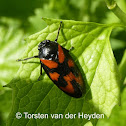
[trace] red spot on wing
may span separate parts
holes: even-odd
[[[68,75],[64,76],[64,79],[67,81],[71,81],[76,79],[76,78],[72,72],[71,71]]]
[[[70,81],[67,82],[68,85],[65,87],[61,87],[59,88],[66,92],[70,93],[74,93],[74,89]]]
[[[67,83],[73,80],[75,80],[79,85],[83,86],[83,82],[80,72],[79,75],[80,76],[76,77],[75,76],[71,71],[68,75],[64,76],[65,81],[67,81]]]
[[[62,48],[59,44],[58,46],[58,53],[59,63],[63,63],[65,58],[65,56]]]
[[[48,60],[40,59],[41,62],[49,68],[52,69],[53,68],[57,68],[58,67],[58,63],[54,62],[55,61]]]
[[[74,63],[70,58],[68,61],[68,66],[70,67],[74,67]]]
[[[54,80],[58,81],[58,79],[60,75],[56,72],[52,73],[49,73],[51,79]]]
[[[70,81],[74,80],[74,76],[75,77],[72,73],[71,71],[69,74],[63,77],[67,83],[68,85],[65,87],[59,87],[64,91],[65,91],[69,93],[74,93],[74,89],[73,86]]]
[[[74,79],[74,76],[71,71],[68,75],[64,76],[65,81],[68,81],[66,82],[71,81]]]

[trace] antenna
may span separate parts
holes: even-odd
[[[37,56],[39,55],[35,56],[23,59],[18,59],[15,61],[22,61],[34,58],[40,58]]]
[[[55,42],[57,42],[59,34],[61,27],[62,21],[60,21],[60,25],[58,29],[58,33],[57,36],[55,40]]]

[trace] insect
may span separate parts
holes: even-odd
[[[84,85],[83,79],[81,74],[77,66],[72,58],[69,53],[70,50],[68,50],[63,47],[57,43],[58,38],[61,27],[62,21],[61,21],[58,29],[58,33],[56,38],[55,41],[45,40],[41,42],[38,46],[39,54],[36,56],[31,57],[24,59],[20,59],[17,61],[29,60],[27,59],[35,58],[39,58],[40,60],[40,65],[41,63],[40,70],[40,77],[42,74],[42,67],[46,73],[49,77],[54,83],[59,88],[64,92],[70,96],[77,98],[81,97],[83,93]]]

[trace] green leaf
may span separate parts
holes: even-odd
[[[1,17],[0,20],[0,126],[5,126],[5,123],[8,116],[10,112],[12,104],[12,91],[10,91],[10,89],[3,87],[5,85],[10,82],[15,75],[18,70],[20,66],[20,63],[16,62],[15,62],[17,58],[21,55],[24,50],[24,48],[26,44],[26,42],[22,41],[24,34],[23,28],[22,30],[21,27],[21,21],[15,19],[15,20],[11,18]]]
[[[126,122],[126,86],[121,94],[121,106],[115,106],[110,117],[109,118],[105,118],[98,121],[97,126],[102,126],[100,125],[105,126],[120,126],[118,125],[123,126],[125,126]]]
[[[22,23],[18,20],[14,20],[10,18],[1,17],[0,26],[0,90],[2,90],[7,89],[2,87],[2,86],[10,82],[18,70],[20,65],[21,64],[14,61],[21,55],[24,50],[23,50],[25,46],[26,45],[24,41],[22,41],[24,35],[24,31],[20,28],[21,24]]]
[[[5,126],[6,122],[6,120],[10,112],[12,104],[12,91],[10,90],[3,90],[5,91],[1,91],[0,94],[0,126]]]
[[[89,122],[91,121],[87,122],[84,126],[93,126],[91,122]]]
[[[122,86],[123,86],[125,78],[126,78],[126,51],[125,49],[124,54],[122,60],[119,66],[119,70],[121,75],[121,82]]]
[[[87,114],[102,113],[109,116],[114,106],[119,103],[120,90],[119,89],[119,77],[118,73],[117,65],[112,52],[109,40],[110,35],[111,31],[118,24],[105,25],[94,23],[88,23],[76,21],[71,21],[63,20],[62,19],[63,23],[58,40],[58,43],[67,49],[70,49],[73,45],[74,49],[70,52],[76,62],[81,71],[85,81],[86,89],[86,94],[81,98],[76,99],[69,96],[64,93],[56,87],[53,83],[47,76],[44,71],[42,77],[41,81],[37,81],[39,76],[40,68],[39,59],[33,59],[23,62],[15,78],[8,84],[13,90],[13,106],[7,122],[7,126],[23,125],[30,126],[30,125],[35,126],[45,125],[49,126],[54,125],[56,126],[61,125],[73,125],[85,125],[89,120],[84,118],[78,119],[78,115],[79,111],[82,115],[82,112]],[[42,40],[48,39],[54,41],[56,37],[59,24],[60,20],[50,19],[43,18],[48,25],[46,28],[39,32],[28,37],[27,41],[29,42],[27,48],[22,57],[23,58],[29,57],[38,54],[37,46]],[[62,119],[52,119],[49,115],[49,119],[25,119],[23,112],[27,112],[32,114],[38,113],[49,114],[62,114],[65,116],[66,113],[76,114],[76,119],[66,119],[65,117]],[[21,112],[24,116],[20,119],[16,119],[15,116],[16,112]],[[93,125],[97,123],[97,119],[90,119],[91,122]]]
[[[116,50],[125,48],[126,46],[125,42],[120,40],[115,39],[111,39],[111,45],[113,50]]]

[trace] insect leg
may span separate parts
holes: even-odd
[[[41,65],[40,66],[40,77],[42,74],[42,67],[43,67],[41,62],[40,60]]]
[[[60,21],[60,25],[58,29],[58,33],[56,38],[55,41],[56,42],[57,42],[59,34],[59,32],[61,28],[62,21]]]
[[[39,81],[42,74],[42,66],[43,68],[41,61],[40,62],[41,66],[40,64],[40,75],[38,79]]]
[[[30,58],[21,59],[15,60],[18,61],[22,61],[34,58],[39,58],[38,55],[37,56],[29,57]]]

